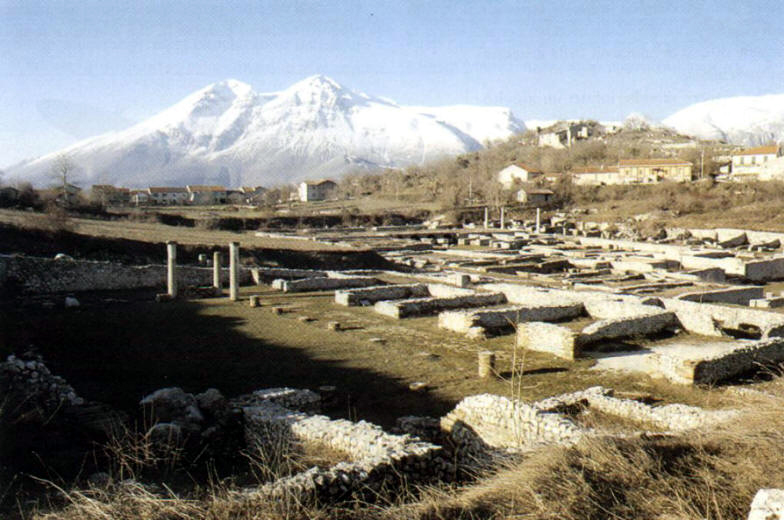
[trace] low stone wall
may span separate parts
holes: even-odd
[[[318,444],[349,454],[352,462],[341,462],[329,468],[314,467],[304,472],[246,491],[246,496],[289,499],[299,502],[338,499],[355,492],[379,493],[388,486],[398,484],[404,480],[421,482],[433,479],[448,480],[454,472],[454,466],[446,460],[440,447],[406,435],[399,436],[386,433],[378,426],[362,421],[356,423],[345,420],[333,420],[327,417],[296,412],[269,402],[243,409],[249,443],[277,443],[295,440]]]
[[[319,277],[327,277],[327,271],[304,269],[272,268],[270,267],[259,267],[257,268],[250,268],[251,275],[255,283],[258,285],[262,284],[265,280],[286,279],[314,278]]]
[[[590,409],[642,423],[650,424],[655,427],[669,431],[685,431],[716,426],[716,425],[739,416],[739,412],[735,410],[705,410],[701,408],[682,404],[671,404],[660,406],[653,406],[634,400],[617,398],[602,392],[586,392],[585,398]]]
[[[478,327],[485,332],[496,332],[511,328],[519,323],[532,321],[543,322],[556,321],[575,318],[584,314],[584,306],[579,303],[560,305],[545,305],[513,306],[495,309],[460,311],[448,311],[440,313],[438,317],[438,327],[460,333],[466,333]]]
[[[492,449],[516,452],[525,451],[546,444],[556,444],[571,445],[583,437],[586,432],[572,421],[557,413],[549,413],[529,404],[501,396],[489,394],[481,394],[464,398],[452,411],[441,419],[441,427],[465,453],[482,453]]]
[[[606,340],[612,340],[644,336],[657,333],[670,328],[676,327],[678,323],[675,313],[661,310],[659,312],[629,317],[600,320],[584,328],[577,339],[579,345],[584,346]]]
[[[683,349],[670,349],[665,353],[656,353],[656,362],[660,373],[671,381],[684,384],[713,384],[762,367],[762,366],[784,362],[784,338],[772,338],[767,340],[751,341],[741,341],[714,346],[702,354],[699,348]]]
[[[272,288],[286,292],[295,292],[322,291],[349,288],[367,287],[379,285],[383,283],[376,278],[366,276],[358,277],[343,277],[339,278],[327,277],[306,278],[293,280],[276,279],[272,283]]]
[[[696,334],[711,336],[723,336],[722,328],[739,329],[750,325],[759,328],[763,338],[784,336],[784,315],[777,313],[764,311],[741,307],[733,307],[692,302],[671,298],[659,298],[666,310],[675,312],[680,323],[687,331]]]
[[[603,298],[590,298],[585,300],[584,306],[589,316],[598,320],[608,320],[620,318],[627,318],[655,314],[663,312],[660,306],[643,304],[638,297],[631,301],[628,298],[624,299],[618,299],[611,296],[606,296]]]
[[[762,287],[751,286],[749,287],[734,287],[705,291],[699,291],[680,294],[677,298],[681,300],[705,303],[725,303],[741,305],[749,305],[750,300],[755,299],[759,299],[764,297],[764,291]]]
[[[335,290],[335,303],[346,306],[368,305],[379,301],[421,297],[429,296],[428,286],[425,284],[408,284],[404,285],[395,285],[375,286],[359,289]]]
[[[74,260],[63,260],[15,255],[0,255],[0,285],[14,285],[25,293],[32,294],[55,292],[69,292],[147,288],[166,287],[167,271],[166,265],[131,266],[109,262]],[[211,286],[213,273],[212,268],[177,266],[178,285],[182,287],[191,286]],[[240,268],[240,284],[250,283],[251,278],[250,271],[245,268]],[[222,282],[227,286],[229,279],[229,270],[226,268],[221,271]]]
[[[490,306],[506,303],[506,297],[501,293],[478,293],[460,296],[437,298],[420,298],[405,300],[380,301],[375,304],[374,309],[378,313],[398,319],[415,316],[424,316],[436,314],[442,310],[451,309]]]

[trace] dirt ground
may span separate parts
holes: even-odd
[[[219,298],[157,304],[150,293],[115,294],[102,292],[82,296],[82,306],[75,309],[44,310],[38,302],[5,310],[0,345],[2,355],[34,346],[44,357],[54,373],[62,375],[87,399],[104,402],[133,414],[141,397],[161,387],[179,386],[192,393],[215,387],[230,397],[262,388],[285,386],[316,389],[326,384],[338,388],[330,410],[329,415],[374,421],[386,427],[394,426],[395,418],[406,415],[443,415],[465,396],[486,392],[532,399],[600,384],[622,391],[650,393],[663,400],[717,406],[722,392],[677,386],[643,376],[591,370],[594,360],[564,361],[542,353],[516,352],[512,334],[478,342],[437,328],[435,317],[395,320],[375,313],[371,308],[347,308],[334,304],[332,293],[279,293],[266,286],[242,288],[242,302]],[[488,381],[477,378],[476,360],[479,349],[497,352],[499,377]],[[245,298],[252,294],[260,295],[261,307],[252,309]],[[411,391],[408,386],[415,382],[427,382],[427,390]],[[328,321],[340,321],[343,331],[327,330]],[[270,307],[284,306],[284,313],[276,316]],[[512,358],[518,366],[512,375]]]

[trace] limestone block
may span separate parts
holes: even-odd
[[[511,328],[520,322],[541,321],[545,322],[576,318],[583,314],[583,305],[579,303],[561,305],[540,305],[512,306],[500,308],[463,311],[447,311],[439,313],[438,322],[438,327],[460,333],[468,333],[473,327],[481,327],[484,331],[499,332]]]
[[[567,360],[573,360],[581,356],[576,333],[564,326],[541,322],[519,323],[517,330],[516,340],[519,347],[541,352],[546,352]]]
[[[784,490],[780,489],[760,489],[756,494],[752,502],[750,511],[748,516],[748,520],[780,520],[784,519]]]
[[[478,293],[460,296],[437,298],[419,298],[404,300],[382,301],[377,302],[374,307],[375,311],[384,315],[399,319],[414,316],[424,316],[436,314],[441,310],[450,309],[489,306],[505,303],[506,299],[502,293]]]

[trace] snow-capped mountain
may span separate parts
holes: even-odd
[[[663,123],[681,133],[705,139],[716,139],[747,146],[762,145],[772,141],[779,142],[784,141],[784,94],[750,97],[737,97],[717,99],[694,104],[679,111],[665,119]]]
[[[525,130],[525,125],[506,108],[463,106],[429,108],[400,106],[391,101],[351,90],[324,76],[316,75],[305,79],[280,92],[256,93],[250,85],[234,80],[227,80],[207,86],[151,118],[123,131],[109,133],[85,140],[60,151],[6,168],[6,180],[27,180],[39,185],[49,184],[53,160],[65,154],[76,167],[75,180],[84,186],[96,183],[141,187],[152,185],[219,184],[230,186],[274,184],[327,176],[338,176],[351,170],[402,167],[481,148],[485,141],[505,138]]]

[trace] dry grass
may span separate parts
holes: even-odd
[[[755,412],[716,430],[680,436],[651,436],[623,439],[598,438],[588,439],[571,448],[552,447],[538,452],[522,461],[500,468],[469,485],[461,487],[439,486],[424,491],[412,489],[390,502],[305,506],[293,500],[273,502],[216,485],[188,498],[178,497],[169,489],[152,490],[134,482],[123,482],[105,489],[62,491],[65,506],[56,511],[32,516],[36,520],[81,520],[128,519],[161,520],[180,519],[229,520],[317,518],[329,519],[340,518],[390,520],[419,519],[423,520],[490,519],[500,518],[578,520],[631,519],[685,520],[690,519],[726,520],[746,517],[752,496],[760,487],[784,487],[784,420],[780,413],[782,398],[761,398],[743,403]]]

